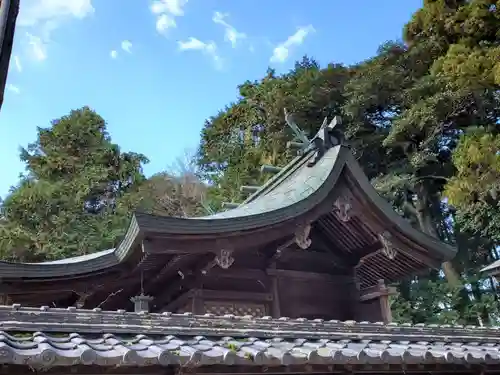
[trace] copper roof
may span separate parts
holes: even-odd
[[[386,201],[377,194],[348,148],[341,146],[335,146],[327,151],[323,157],[312,167],[306,166],[314,156],[314,152],[307,153],[292,162],[258,192],[237,208],[213,215],[200,218],[188,218],[166,217],[137,213],[133,216],[125,236],[114,250],[106,250],[95,256],[54,263],[25,264],[0,262],[0,274],[4,277],[33,277],[55,277],[88,273],[115,266],[125,261],[136,249],[141,237],[152,235],[185,238],[217,239],[238,232],[239,236],[252,230],[264,231],[273,226],[288,222],[303,215],[321,205],[334,188],[340,175],[347,172],[353,178],[355,186],[363,195],[363,199],[370,203],[384,221],[388,229],[395,231],[412,243],[417,245],[433,254],[441,261],[453,258],[456,253],[456,249],[415,229],[404,219],[399,216]],[[190,251],[197,252],[210,251],[206,246],[198,247],[194,246]]]
[[[247,317],[180,314],[141,314],[116,311],[39,308],[25,308],[16,305],[0,307],[0,364],[16,364],[47,368],[58,366],[154,366],[181,365],[185,367],[201,367],[209,365],[278,367],[299,365],[414,364],[500,364],[500,336],[498,328],[465,327],[444,325],[429,325],[391,324],[345,321],[331,321],[279,318],[281,319]]]

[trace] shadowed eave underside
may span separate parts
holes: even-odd
[[[314,151],[307,152],[290,163],[258,191],[236,208],[209,216],[194,218],[163,217],[140,213],[136,213],[132,218],[127,232],[115,250],[107,250],[92,256],[83,257],[79,259],[72,258],[55,262],[33,264],[0,262],[0,274],[4,277],[53,277],[82,274],[96,271],[115,266],[129,258],[132,253],[139,248],[140,241],[146,236],[151,237],[157,236],[202,238],[230,235],[237,232],[250,232],[254,230],[262,230],[300,217],[321,205],[334,189],[341,174],[347,171],[354,180],[356,187],[370,204],[382,217],[388,228],[394,228],[412,243],[416,243],[444,261],[453,258],[456,253],[454,248],[413,228],[406,220],[400,217],[384,199],[379,196],[365,175],[349,149],[343,146],[335,146],[328,150],[320,160],[311,167],[307,164],[314,156]]]

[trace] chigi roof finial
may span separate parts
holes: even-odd
[[[335,146],[344,144],[345,140],[343,132],[341,131],[342,119],[340,116],[336,115],[329,124],[326,116],[316,136],[312,139],[312,143],[316,152],[316,157],[307,165],[310,167],[314,166],[323,156],[328,149]]]
[[[294,141],[291,142],[291,145],[297,146],[301,148],[306,148],[309,144],[310,142],[308,138],[302,129],[301,130],[297,124],[296,125],[295,117],[293,113],[288,113],[287,109],[285,108],[284,107],[285,120],[287,124],[292,130],[294,132],[295,138],[294,136]]]

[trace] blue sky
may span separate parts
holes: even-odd
[[[237,98],[237,85],[248,79],[259,79],[270,65],[279,72],[289,70],[297,59],[307,53],[322,63],[335,62],[350,64],[366,59],[375,53],[378,46],[387,40],[400,38],[402,28],[413,12],[421,6],[422,0],[394,0],[354,2],[342,0],[316,0],[310,2],[291,0],[23,0],[19,18],[5,99],[0,117],[0,154],[2,165],[0,196],[4,196],[25,167],[19,161],[18,148],[36,140],[36,127],[48,127],[50,121],[84,105],[90,106],[106,119],[112,139],[124,149],[144,153],[152,161],[144,167],[147,175],[166,169],[180,156],[196,147],[204,120]]]

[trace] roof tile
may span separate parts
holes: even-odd
[[[0,364],[27,364],[33,367],[71,366],[75,365],[124,366],[182,365],[187,366],[224,365],[286,366],[304,364],[312,365],[379,364],[500,364],[500,341],[497,328],[467,328],[444,325],[379,324],[349,321],[345,322],[297,319],[261,319],[249,317],[178,314],[142,314],[93,310],[40,308],[26,308],[17,305],[0,307]],[[8,332],[17,331],[14,335]]]

